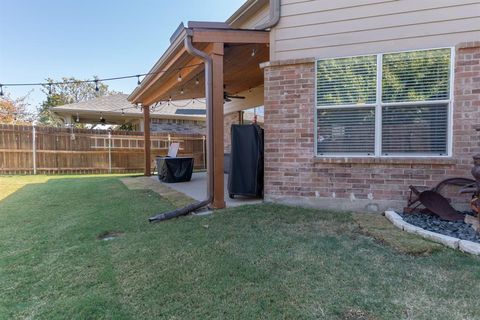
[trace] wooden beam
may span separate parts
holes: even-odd
[[[223,65],[224,43],[214,43],[211,55],[213,62],[213,112],[213,141],[208,141],[208,143],[213,143],[213,163],[214,167],[213,200],[213,208],[218,209],[225,207],[224,190],[224,121],[223,106],[224,102],[223,89]]]
[[[144,122],[144,159],[145,157],[144,174],[146,176],[151,176],[151,149],[150,128],[150,108],[147,104],[143,106]]]
[[[167,79],[161,82],[161,86],[157,88],[150,94],[143,97],[143,101],[148,104],[152,104],[156,102],[163,97],[170,91],[175,87],[181,86],[189,81],[199,73],[204,67],[201,59],[195,56],[184,65],[189,65],[200,64],[190,68],[183,69],[180,71],[182,76],[182,81],[180,84],[178,81],[178,73],[173,74]],[[176,96],[178,97],[173,97],[174,100],[180,100],[185,97],[180,97]]]
[[[265,44],[269,43],[270,39],[269,32],[265,31],[247,30],[230,30],[208,29],[193,29],[193,43],[237,43],[260,44]]]
[[[138,101],[140,98],[140,100],[144,97],[142,97],[150,87],[156,83],[165,73],[166,72],[159,72],[159,73],[155,75],[150,79],[144,79],[144,81],[149,81],[144,84],[142,84],[143,89],[142,87],[141,89],[136,95],[137,98],[133,101],[131,102],[134,103],[140,102],[145,103],[142,101]],[[170,58],[166,64],[162,66],[161,70],[168,70],[182,55],[186,53],[186,49],[182,46],[182,48],[171,58]],[[158,70],[153,70],[153,72],[158,72]]]

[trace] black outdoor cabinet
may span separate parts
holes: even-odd
[[[159,180],[168,183],[187,182],[191,180],[194,164],[194,159],[187,157],[158,157],[157,155],[156,160],[157,168]]]
[[[231,126],[231,146],[230,165],[228,179],[228,190],[230,198],[234,198],[235,195],[254,197],[263,197],[264,159],[264,133],[262,128],[256,124],[244,125],[237,125],[235,124]]]

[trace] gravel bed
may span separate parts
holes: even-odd
[[[436,216],[418,213],[408,214],[402,213],[398,213],[404,220],[406,222],[429,231],[430,231],[464,240],[480,243],[480,237],[470,225],[463,222],[455,222],[443,220]],[[472,214],[466,212],[465,214]]]

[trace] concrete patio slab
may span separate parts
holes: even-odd
[[[206,196],[206,191],[207,179],[206,172],[194,172],[191,181],[187,182],[177,183],[164,183],[159,181],[158,176],[153,176],[150,178],[161,184],[186,195],[189,197],[199,201],[204,200]],[[262,199],[255,198],[251,198],[236,196],[235,199],[230,199],[228,195],[227,185],[228,179],[228,175],[224,175],[225,187],[225,199],[227,207],[233,207],[241,205],[250,204],[256,204],[264,202]]]

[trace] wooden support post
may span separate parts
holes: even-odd
[[[143,106],[144,120],[144,156],[145,160],[144,173],[145,176],[151,176],[151,149],[150,128],[150,110],[149,106]]]
[[[213,62],[213,92],[212,96],[213,104],[213,141],[207,143],[213,143],[214,184],[213,197],[213,208],[218,209],[225,207],[224,192],[224,114],[223,110],[224,106],[224,93],[223,65],[224,43],[214,43],[213,49],[211,55]]]

